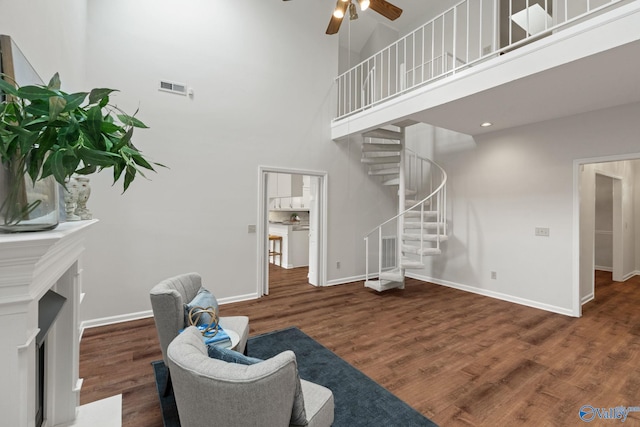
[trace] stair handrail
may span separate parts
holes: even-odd
[[[374,232],[385,225],[395,220],[404,215],[408,212],[419,206],[436,195],[441,190],[446,186],[447,178],[447,174],[441,166],[429,159],[421,156],[411,150],[405,149],[416,155],[418,159],[425,161],[433,165],[439,170],[442,175],[442,181],[438,187],[430,193],[430,194],[420,201],[416,202],[416,204],[406,209],[402,212],[380,224],[365,234],[365,239]]]

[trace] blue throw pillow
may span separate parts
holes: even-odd
[[[221,360],[230,363],[235,363],[245,365],[250,365],[258,363],[264,360],[243,355],[242,353],[236,351],[211,344],[206,346],[207,348],[209,357]]]
[[[192,308],[197,307],[207,308],[212,307],[217,315],[219,313],[217,300],[212,293],[203,287],[201,287],[192,301],[184,305],[184,325],[189,327],[189,313]],[[207,313],[203,313],[198,320],[197,324],[198,326],[205,325],[209,325],[211,322],[211,316]]]

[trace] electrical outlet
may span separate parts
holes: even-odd
[[[340,269],[341,265],[340,261],[337,261],[336,264],[336,269]]]
[[[256,233],[256,225],[248,225],[248,233]]]
[[[535,236],[549,237],[550,236],[550,232],[549,228],[545,227],[536,227],[535,230]]]
[[[491,273],[491,279],[496,280],[497,280],[497,272],[493,271]]]

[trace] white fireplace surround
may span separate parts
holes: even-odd
[[[47,336],[44,393],[45,401],[43,426],[67,425],[75,420],[82,381],[79,377],[79,356],[80,336],[79,307],[82,297],[82,276],[81,255],[84,250],[84,241],[88,228],[98,221],[84,221],[63,223],[51,231],[0,235],[0,379],[0,422],[3,426],[30,427],[35,426],[36,398],[36,337],[38,333],[38,301],[50,289],[65,297],[67,300]]]

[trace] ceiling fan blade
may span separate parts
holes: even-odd
[[[326,31],[326,34],[329,35],[336,34],[339,30],[343,18],[337,18],[333,16],[332,16]]]
[[[401,16],[403,10],[400,8],[390,3],[385,0],[370,0],[370,5],[369,7],[378,13],[391,20],[394,20]]]
[[[348,6],[348,2],[338,1],[337,8],[339,8],[342,12],[343,17],[339,18],[332,14],[329,24],[327,28],[326,33],[328,35],[336,34],[339,30]]]

